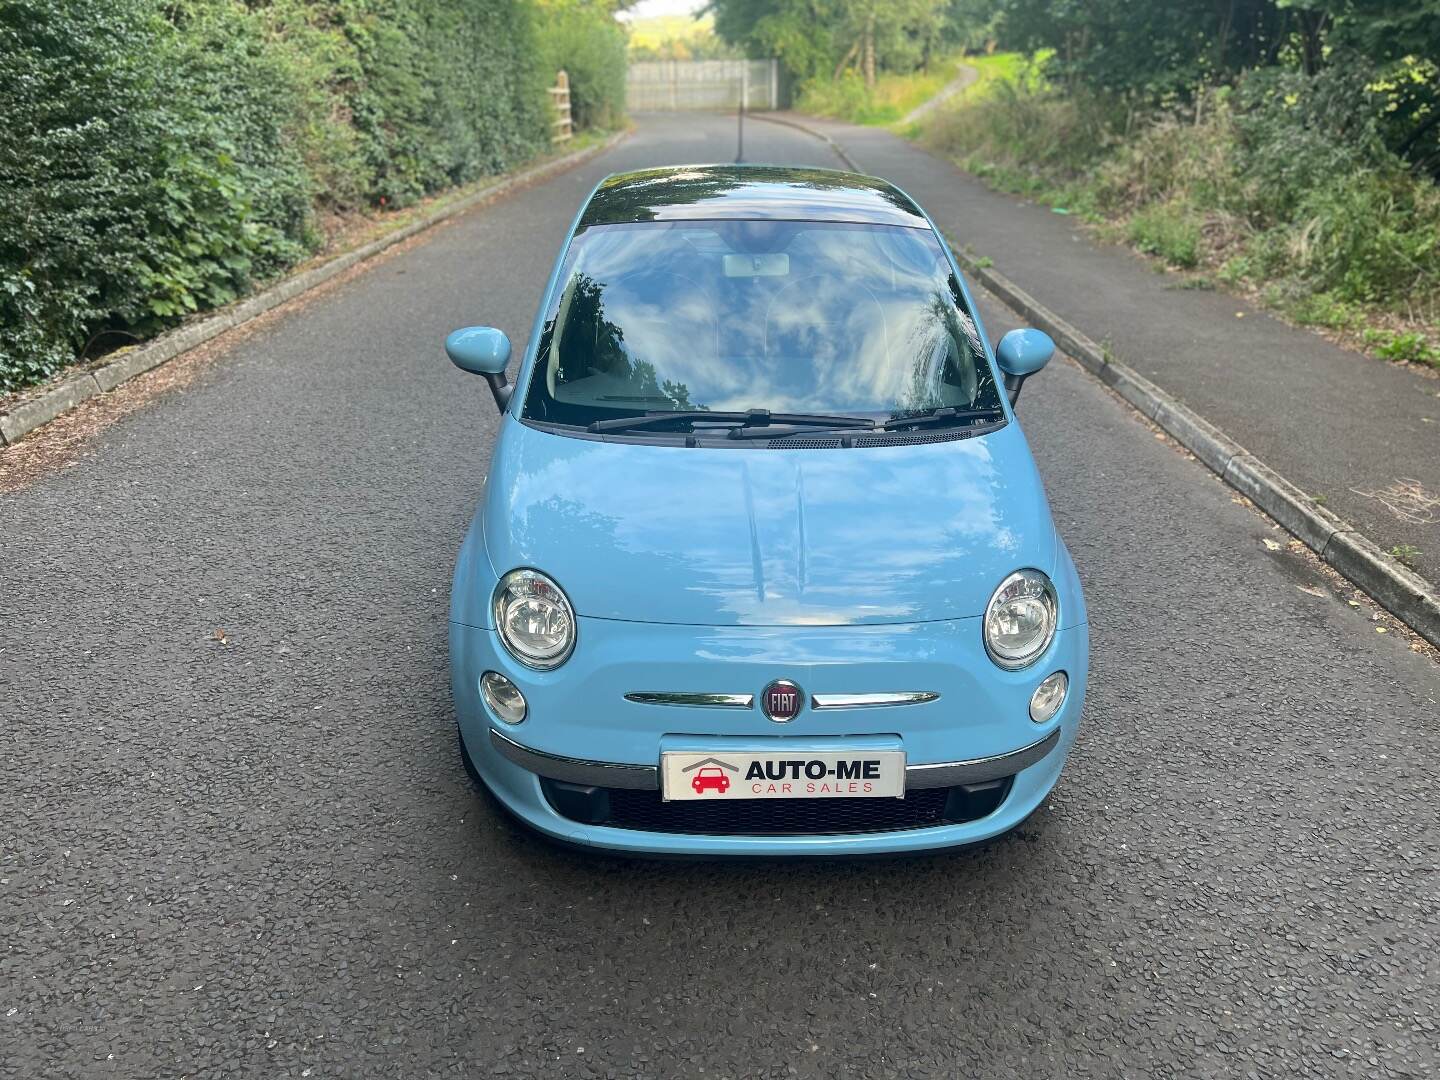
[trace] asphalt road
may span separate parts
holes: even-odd
[[[449,328],[488,320],[523,340],[558,243],[582,195],[604,172],[652,163],[723,159],[733,151],[726,119],[654,119],[601,160],[476,212],[246,339],[192,383],[103,431],[82,460],[0,500],[0,1077],[861,1076],[1435,1076],[1440,1069],[1440,819],[1440,678],[1433,663],[1350,607],[1269,525],[1072,365],[1058,363],[1027,387],[1019,410],[1088,592],[1094,656],[1086,729],[1052,800],[1022,832],[982,849],[918,860],[795,864],[640,864],[558,851],[507,824],[470,786],[457,758],[445,652],[447,591],[454,553],[484,481],[495,415],[482,382],[454,371],[439,348]],[[751,125],[748,157],[832,165],[825,146],[789,129]],[[1014,318],[987,304],[987,332],[995,339]]]

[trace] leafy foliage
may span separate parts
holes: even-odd
[[[1356,60],[1348,67],[1328,67],[1313,76],[1282,68],[1253,72],[1232,89],[1215,90],[1183,108],[1138,115],[1114,96],[1085,90],[1061,93],[1040,80],[998,85],[991,93],[936,118],[925,135],[932,144],[999,186],[1113,224],[1112,231],[1176,267],[1209,266],[1228,282],[1254,286],[1297,319],[1355,331],[1377,320],[1403,328],[1377,327],[1365,343],[1388,357],[1435,362],[1432,328],[1440,314],[1440,191],[1387,146],[1373,71]]]
[[[577,120],[606,124],[623,112],[623,38],[608,4],[571,1],[537,19],[536,0],[121,0],[3,0],[0,17],[0,394],[43,379],[87,350],[152,333],[188,313],[221,305],[305,257],[321,243],[320,216],[374,206],[397,207],[444,188],[510,167],[549,145],[548,87],[560,65],[576,74]]]
[[[68,361],[90,327],[106,310],[137,310],[133,281],[146,253],[147,197],[154,185],[153,162],[146,150],[164,133],[147,107],[158,75],[148,49],[155,27],[142,11],[124,0],[94,0],[54,6],[20,1],[0,7],[0,86],[5,86],[5,120],[0,125],[0,388],[37,380]]]
[[[1045,74],[1070,89],[1082,88],[1154,107],[1189,101],[1215,87],[1234,85],[1255,70],[1277,69],[1307,78],[1331,70],[1357,67],[1371,77],[1370,92],[1379,98],[1376,114],[1384,117],[1381,132],[1390,148],[1421,168],[1440,175],[1440,0],[1235,0],[1225,3],[1134,3],[1129,0],[1000,0],[999,37],[1012,48],[1053,50]]]
[[[716,31],[724,39],[747,50],[753,56],[778,57],[790,74],[802,81],[838,77],[852,67],[873,87],[875,69],[907,71],[923,64],[940,46],[945,25],[946,0],[712,0]]]
[[[542,0],[539,42],[542,68],[553,77],[554,72],[564,69],[569,77],[572,115],[578,127],[609,127],[618,123],[623,112],[627,63],[627,42],[625,31],[609,14],[609,4],[568,0]]]

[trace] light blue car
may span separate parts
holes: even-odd
[[[608,177],[584,205],[560,254],[511,392],[504,375],[511,347],[501,331],[476,326],[451,333],[445,348],[456,365],[486,378],[502,416],[484,496],[458,556],[449,615],[453,689],[465,763],[513,816],[551,838],[588,847],[661,855],[810,855],[909,852],[969,844],[1009,831],[1035,811],[1055,784],[1078,731],[1087,677],[1088,633],[1082,590],[1012,407],[1024,380],[1050,359],[1053,343],[1034,329],[1008,333],[992,355],[954,258],[924,212],[884,180],[828,170],[726,165],[676,167]]]

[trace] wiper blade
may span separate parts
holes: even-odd
[[[664,426],[673,423],[692,423],[699,421],[742,423],[746,420],[748,414],[737,412],[715,412],[702,410],[648,412],[643,415],[597,420],[588,425],[587,431],[595,433]]]
[[[907,428],[956,423],[966,423],[979,420],[998,420],[1004,418],[1003,408],[994,408],[963,410],[956,407],[945,407],[914,415],[898,417],[885,421],[882,427],[886,430],[898,430]]]
[[[752,427],[734,427],[726,433],[726,438],[733,440],[760,439],[782,439],[796,434],[819,435],[842,434],[873,430],[876,425],[874,420],[863,418],[827,417],[822,419],[832,422],[822,423],[799,423],[787,421]]]
[[[798,413],[773,413],[766,409],[752,409],[744,411],[723,411],[693,410],[649,412],[639,416],[625,417],[594,421],[586,429],[592,433],[614,432],[665,426],[674,423],[684,424],[691,428],[698,423],[730,424],[736,432],[741,429],[763,429],[775,425],[806,427],[856,427],[873,428],[876,422],[870,418]]]

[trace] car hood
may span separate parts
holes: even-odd
[[[960,440],[853,449],[700,448],[580,439],[537,430],[506,417],[497,443],[484,503],[484,542],[495,572],[534,567],[556,579],[581,617],[703,625],[845,625],[928,621],[978,616],[1005,574],[1028,565],[1053,574],[1057,540],[1037,471],[1017,423],[987,435]]]

